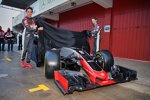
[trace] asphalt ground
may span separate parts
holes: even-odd
[[[22,69],[20,65],[20,51],[15,51],[11,52],[3,51],[5,52],[0,52],[0,100],[102,100],[150,100],[150,62],[137,61],[119,58],[115,58],[115,64],[118,64],[138,71],[138,80],[133,81],[121,84],[117,84],[99,88],[92,90],[81,92],[74,92],[73,94],[67,95],[64,96],[59,90],[55,84],[53,79],[46,79],[44,75],[44,70],[43,72],[44,67],[37,68],[34,62],[31,62],[34,68],[32,70],[28,68]],[[48,88],[46,89],[48,90],[44,91],[38,88],[40,86],[38,85],[43,85]],[[29,90],[33,90],[32,92]]]

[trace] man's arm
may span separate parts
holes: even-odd
[[[16,36],[13,31],[11,31],[12,33],[12,38],[15,38]]]
[[[7,35],[6,37],[7,33],[6,31],[4,34],[4,39],[7,39]]]
[[[101,26],[97,25],[95,29],[91,31],[92,35],[93,36],[94,36],[101,30]]]
[[[23,19],[22,23],[24,27],[25,27],[27,31],[32,32],[33,32],[37,31],[37,27],[35,25],[31,25],[28,23],[28,19]]]
[[[4,37],[4,31],[2,31],[1,30],[0,35],[1,38]]]

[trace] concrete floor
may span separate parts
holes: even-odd
[[[101,100],[99,99],[107,100],[150,100],[150,62],[145,62],[130,60],[125,59],[115,58],[115,64],[118,64],[138,71],[138,80],[121,84],[117,84],[100,88],[95,89],[93,90],[81,92],[74,92],[73,94],[64,96],[59,90],[56,86],[53,81],[53,79],[46,79],[44,76],[43,67],[37,68],[36,68],[34,63],[32,62],[33,66],[34,64],[34,69],[30,70],[29,68],[22,69],[19,62],[20,60],[20,52],[14,51],[15,52],[10,52],[4,51],[6,52],[0,52],[0,100],[51,100]],[[39,84],[43,84],[49,88],[49,90],[47,91],[39,91],[30,93],[28,90],[32,88],[36,88]]]

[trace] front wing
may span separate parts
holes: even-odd
[[[121,66],[115,65],[115,68],[117,69],[113,69],[108,73],[107,73],[109,77],[109,79],[105,80],[94,79],[97,81],[94,82],[90,80],[89,76],[86,75],[76,71],[64,70],[55,71],[54,73],[55,79],[55,83],[60,90],[64,95],[67,94],[71,94],[75,91],[83,91],[93,89],[100,87],[101,87],[113,84],[127,82],[132,80],[136,80],[137,78],[137,72],[135,71]]]

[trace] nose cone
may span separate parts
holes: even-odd
[[[99,71],[95,71],[96,77],[97,78],[102,79],[100,80],[104,80],[108,79],[108,77],[107,73],[103,70],[101,71],[97,72]]]

